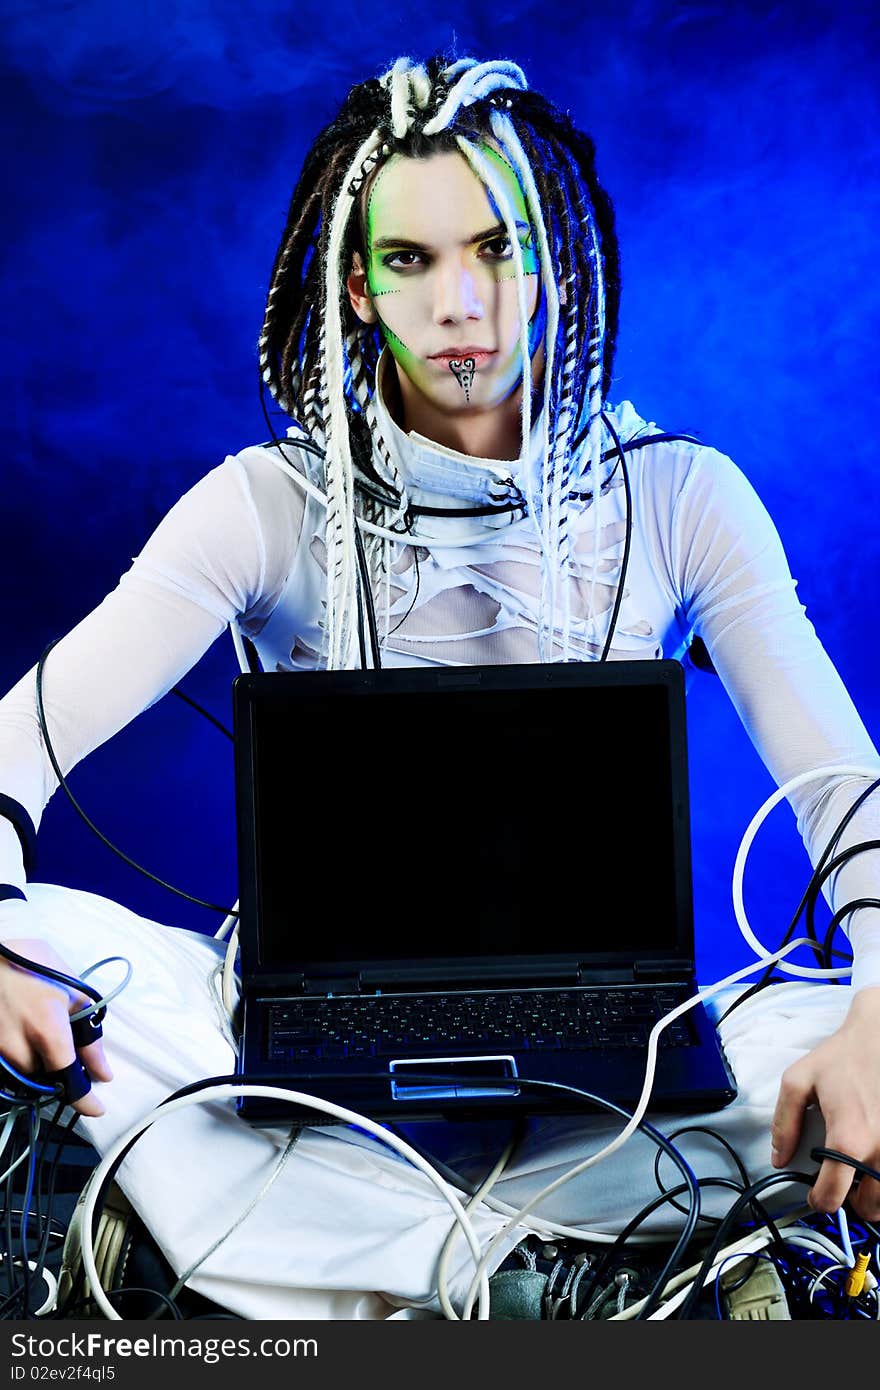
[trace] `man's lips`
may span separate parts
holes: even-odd
[[[470,348],[466,347],[461,349],[445,350],[431,355],[429,359],[444,364],[454,361],[462,362],[466,359],[473,359],[475,367],[479,367],[496,355],[495,350],[474,347]]]

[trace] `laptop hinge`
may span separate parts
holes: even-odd
[[[639,962],[634,964],[632,977],[636,980],[656,980],[673,981],[677,980],[686,981],[693,977],[693,969],[679,960],[669,961],[662,961]]]
[[[291,994],[301,994],[305,992],[306,985],[304,976],[301,972],[264,973],[256,977],[252,977],[253,988],[259,993],[267,992],[272,993],[280,991]]]
[[[634,977],[632,967],[612,968],[598,968],[591,966],[581,965],[578,970],[577,983],[584,986],[596,984],[600,985],[613,984],[632,984]]]
[[[615,967],[599,967],[589,964],[581,963],[578,974],[578,982],[583,985],[629,984],[643,982],[661,981],[666,982],[686,981],[692,978],[693,971],[679,961],[659,961],[641,962]]]
[[[343,976],[322,976],[305,980],[304,989],[306,994],[326,996],[333,995],[350,995],[362,993],[364,987],[362,981],[356,972]]]

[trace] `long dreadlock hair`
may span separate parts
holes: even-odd
[[[352,311],[344,286],[355,249],[362,253],[358,200],[365,183],[393,153],[421,159],[437,152],[459,151],[496,200],[511,242],[518,285],[522,363],[522,459],[530,448],[532,400],[523,260],[510,198],[479,145],[489,139],[518,175],[535,233],[547,317],[542,425],[543,461],[538,497],[526,466],[528,509],[540,525],[542,577],[539,611],[539,659],[552,660],[559,581],[562,577],[562,658],[568,656],[570,543],[568,511],[573,453],[586,432],[593,500],[602,484],[602,406],[610,383],[618,325],[620,269],[612,203],[596,178],[594,142],[545,97],[529,90],[522,69],[511,61],[454,60],[438,53],[422,65],[402,56],[385,74],[353,86],[334,120],[320,133],[303,163],[273,267],[259,346],[260,371],[277,404],[306,430],[324,455],[327,575],[326,660],[331,669],[355,666],[358,595],[355,490],[366,517],[402,531],[410,503],[374,410],[377,363],[382,346],[381,324],[363,324]],[[389,575],[389,541],[370,538],[370,562]],[[599,507],[594,505],[594,579],[599,563]]]

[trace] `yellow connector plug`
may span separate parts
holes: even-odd
[[[853,1298],[858,1297],[864,1290],[870,1257],[869,1253],[860,1253],[856,1258],[855,1264],[846,1277],[844,1288],[846,1295]]]

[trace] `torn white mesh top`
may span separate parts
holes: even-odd
[[[254,640],[265,669],[310,669],[320,662],[324,597],[324,509],[276,465],[277,451],[258,446],[228,458],[185,494],[160,524],[116,589],[56,646],[45,667],[45,705],[53,742],[64,771],[172,688],[231,621]],[[610,659],[680,658],[693,631],[699,634],[760,755],[778,784],[812,768],[839,763],[880,766],[874,746],[801,605],[775,527],[747,480],[730,460],[713,449],[686,443],[661,443],[628,454],[633,503],[632,549]],[[531,521],[511,525],[508,518],[417,518],[416,543],[396,546],[387,614],[384,591],[376,594],[385,665],[514,663],[537,661],[536,615],[540,578],[539,541]],[[572,652],[593,660],[601,649],[618,582],[625,535],[625,498],[618,471],[599,503],[602,547],[594,576],[591,506],[576,511],[573,527]],[[0,790],[24,804],[36,823],[57,783],[39,737],[33,670],[0,702]],[[389,419],[386,428],[415,505],[462,507],[455,490],[481,471],[487,479],[511,472],[511,462],[475,460],[402,431]],[[860,778],[814,780],[790,798],[809,854],[815,863],[840,817],[867,783]],[[851,920],[857,959],[855,984],[880,983],[880,922],[864,910]],[[871,851],[838,873],[832,901],[880,896],[880,855]],[[0,882],[24,884],[19,843],[11,825],[0,817]],[[840,845],[880,838],[880,799],[874,798],[855,816]],[[627,402],[609,412],[622,440],[652,430]],[[319,464],[292,444],[286,451],[312,478],[319,478]],[[469,542],[453,549],[436,544],[452,534]],[[451,486],[446,495],[418,485]]]

